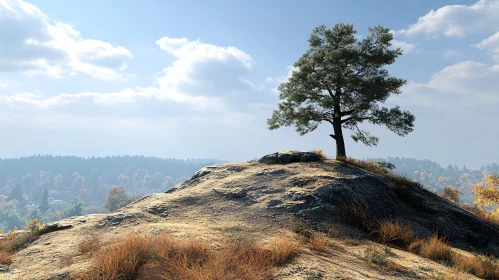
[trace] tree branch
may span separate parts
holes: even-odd
[[[332,134],[329,135],[329,136],[336,140],[336,136]]]
[[[335,95],[333,93],[331,89],[327,88],[327,90],[329,94],[331,97],[331,98],[335,99]]]
[[[354,118],[355,117],[349,117],[341,121],[342,124],[347,122]]]
[[[364,137],[366,136],[364,134],[358,127],[356,123],[355,126],[357,129],[360,135],[362,135]]]
[[[355,111],[353,108],[352,110],[348,110],[348,111],[341,112],[341,114],[339,115],[343,116],[341,117],[349,115],[355,112]]]

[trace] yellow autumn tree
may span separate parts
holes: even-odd
[[[462,192],[455,188],[450,186],[446,186],[439,194],[440,196],[453,202],[454,203],[459,204],[460,202],[460,196],[462,193]]]
[[[491,214],[497,218],[499,218],[499,175],[495,174],[496,175],[489,175],[485,176],[485,182],[480,184],[476,185],[473,190],[474,198],[474,204],[478,206],[482,211],[486,207],[492,207]]]

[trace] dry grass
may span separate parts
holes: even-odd
[[[352,202],[351,204],[346,204],[341,206],[341,217],[343,221],[353,226],[361,229],[367,232],[371,232],[375,223],[373,219],[369,214],[366,208],[362,206],[357,203]]]
[[[81,254],[86,255],[91,255],[99,250],[103,245],[103,244],[100,238],[96,235],[87,238],[81,241],[78,245],[78,250]]]
[[[23,232],[21,233],[10,233],[1,241],[0,242],[0,252],[3,251],[3,252],[12,253],[23,248],[28,244],[34,241],[38,238],[39,235],[35,233],[29,232]]]
[[[499,279],[499,266],[498,262],[494,258],[481,255],[471,256],[465,256],[454,253],[452,256],[452,262],[453,266],[456,270],[472,274],[480,278],[487,279]]]
[[[312,251],[321,252],[325,252],[329,244],[330,240],[328,236],[326,234],[322,233],[317,233],[312,236],[308,241],[309,247]]]
[[[297,246],[296,242],[292,239],[283,234],[277,237],[273,238],[271,245],[271,256],[272,262],[276,265],[282,265],[287,263],[297,255]]]
[[[441,279],[444,280],[467,280],[468,278],[464,273],[456,269],[452,269],[452,270],[443,275]]]
[[[311,151],[313,153],[318,156],[321,160],[326,160],[328,159],[327,155],[323,152],[323,149],[315,149]]]
[[[406,225],[403,225],[398,221],[393,222],[389,221],[383,221],[379,223],[378,231],[377,232],[379,240],[384,243],[388,243],[388,242],[403,246],[407,246],[411,243],[415,241],[416,235],[410,226]]]
[[[437,261],[443,262],[446,264],[450,264],[452,260],[452,252],[451,248],[448,244],[445,239],[441,238],[436,234],[430,236],[423,239],[419,239],[413,242],[407,247],[410,252],[416,253],[424,257]]]
[[[24,232],[20,232],[15,228],[7,233],[4,237],[4,239],[0,241],[0,252],[13,253],[25,247],[30,243],[36,240],[40,236],[46,233],[45,229],[38,219],[35,219],[30,221],[26,224]]]
[[[355,159],[355,158],[350,157],[348,158],[337,158],[337,160],[350,165],[377,173],[386,174],[384,175],[392,174],[389,169],[385,168],[385,165],[375,162],[371,160],[368,161]]]
[[[12,254],[7,252],[1,252],[0,250],[0,265],[7,265],[7,266],[12,264],[13,260],[12,259]]]
[[[92,269],[79,277],[82,279],[131,279],[137,275],[140,267],[142,265],[146,262],[152,249],[152,239],[145,236],[134,235],[130,234],[120,240],[116,240],[112,246],[104,247],[95,254],[94,264]]]
[[[283,235],[272,239],[270,250],[263,249],[250,242],[233,242],[221,249],[214,249],[204,242],[189,240],[183,241],[172,238],[163,233],[156,236],[142,235],[130,235],[104,246],[94,254],[93,264],[88,271],[76,276],[76,279],[104,279],[108,280],[119,279],[179,279],[210,280],[263,279],[269,277],[274,266],[288,263],[296,254],[297,250],[295,241]]]

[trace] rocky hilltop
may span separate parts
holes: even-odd
[[[464,254],[468,252],[478,252],[499,256],[499,228],[481,219],[414,183],[404,179],[364,169],[345,162],[324,159],[318,154],[294,151],[285,151],[265,156],[253,162],[218,164],[201,169],[188,180],[163,193],[151,194],[113,213],[75,217],[63,220],[57,224],[65,229],[44,234],[30,245],[16,253],[9,272],[0,274],[0,279],[62,279],[74,272],[82,271],[90,265],[90,258],[78,253],[78,242],[92,235],[111,240],[115,237],[127,233],[157,233],[163,230],[177,238],[194,238],[209,242],[215,247],[222,246],[226,237],[243,236],[265,244],[274,236],[281,233],[296,234],[298,227],[308,227],[318,232],[327,232],[331,238],[330,248],[321,253],[316,253],[304,247],[294,261],[277,269],[275,273],[276,279],[432,279],[449,271],[446,266],[399,249],[395,245],[391,250],[391,258],[401,268],[395,271],[387,272],[368,265],[361,256],[366,247],[372,245],[376,234],[375,226],[381,221],[396,221],[412,228],[417,236],[424,237],[435,233],[446,238],[451,245]],[[69,255],[71,262],[63,262]]]

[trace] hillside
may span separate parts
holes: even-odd
[[[499,166],[495,163],[481,166],[479,169],[470,169],[465,166],[460,168],[456,165],[449,165],[445,168],[435,162],[428,160],[413,159],[413,158],[389,157],[385,159],[372,159],[375,161],[385,161],[395,165],[394,173],[406,176],[420,183],[430,189],[439,191],[449,185],[456,188],[462,192],[461,197],[462,202],[473,204],[473,195],[472,191],[475,186],[483,182],[485,174],[494,174],[499,173]]]
[[[226,240],[241,237],[252,240],[263,246],[268,245],[275,236],[284,233],[298,240],[304,231],[323,232],[328,234],[328,242],[324,250],[317,252],[304,245],[300,245],[296,258],[284,265],[275,268],[273,274],[276,279],[440,279],[453,271],[441,262],[435,262],[404,250],[400,244],[388,243],[389,261],[396,269],[385,269],[367,262],[363,254],[379,240],[374,229],[381,221],[397,221],[413,229],[417,237],[423,238],[436,232],[447,239],[454,251],[465,256],[471,256],[470,251],[499,256],[499,228],[479,218],[413,183],[394,176],[380,174],[335,160],[322,160],[315,154],[289,151],[269,155],[255,162],[219,164],[202,168],[189,179],[166,192],[148,195],[114,213],[89,215],[65,219],[57,223],[69,228],[42,235],[34,242],[16,253],[9,271],[0,276],[3,279],[63,279],[83,271],[92,265],[92,258],[81,254],[77,246],[83,241],[94,235],[103,240],[110,240],[127,233],[158,233],[164,230],[168,235],[182,239],[199,239],[215,248],[223,247]],[[468,274],[465,279],[478,279]]]
[[[40,155],[13,159],[0,159],[0,230],[8,231],[15,226],[22,227],[28,219],[37,218],[45,222],[51,222],[65,217],[64,212],[72,200],[76,198],[82,203],[85,213],[101,213],[106,212],[103,206],[108,192],[111,186],[116,185],[125,187],[131,196],[164,191],[185,180],[202,167],[222,162],[214,159],[191,159],[185,160],[139,156],[87,157]],[[8,197],[17,186],[21,188],[24,198],[22,202],[9,201]],[[48,192],[49,210],[43,213],[37,211],[45,190]]]

